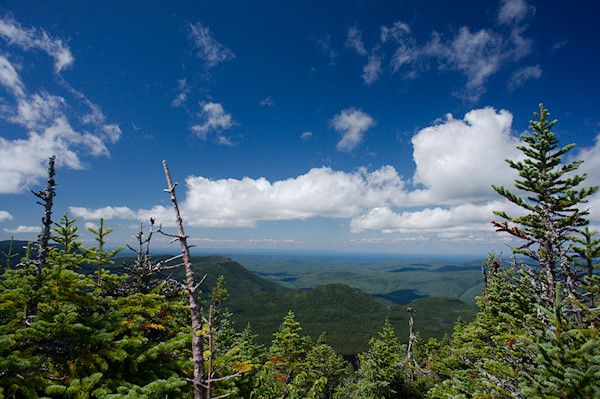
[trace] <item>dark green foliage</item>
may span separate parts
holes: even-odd
[[[403,391],[404,381],[401,368],[401,364],[405,357],[406,349],[401,343],[396,334],[389,320],[386,320],[382,329],[378,336],[371,339],[369,343],[370,347],[368,351],[359,356],[359,360],[358,379],[356,384],[356,388],[353,398],[360,399],[365,399],[376,398],[380,399],[397,397],[395,396]]]
[[[351,375],[350,365],[334,352],[332,348],[320,340],[314,345],[311,338],[304,335],[300,324],[296,321],[293,313],[289,311],[274,338],[265,363],[262,367],[257,377],[256,397],[265,399],[276,398],[292,398],[329,399],[334,397],[338,391],[343,389],[343,385]]]
[[[257,276],[238,263],[228,258],[216,256],[192,257],[195,274],[200,275],[207,274],[206,285],[214,285],[219,275],[224,275],[230,295],[227,302],[227,307],[232,313],[232,321],[239,326],[251,322],[253,331],[257,334],[260,343],[268,345],[273,333],[289,310],[293,311],[297,319],[302,325],[304,333],[315,339],[324,332],[327,336],[329,344],[340,354],[353,356],[367,349],[369,339],[374,336],[387,318],[395,325],[400,326],[399,339],[404,340],[408,339],[407,327],[407,319],[405,307],[378,301],[368,294],[351,288],[342,284],[329,284],[309,290],[291,289]],[[411,303],[419,317],[415,321],[416,328],[425,338],[434,337],[440,338],[446,333],[450,333],[455,320],[459,317],[471,321],[478,308],[455,299],[433,297],[417,299]],[[181,279],[182,275],[179,270],[168,271],[174,278]]]
[[[587,176],[574,174],[583,161],[563,162],[563,157],[576,145],[572,144],[560,148],[558,140],[552,130],[557,121],[549,120],[550,112],[540,103],[540,112],[534,114],[537,119],[530,121],[530,133],[521,136],[525,144],[518,147],[524,154],[523,160],[506,160],[509,165],[518,172],[519,176],[515,181],[515,187],[526,194],[522,196],[501,186],[492,186],[497,192],[511,202],[521,207],[526,213],[522,216],[512,217],[503,212],[494,213],[507,221],[503,223],[494,222],[499,232],[503,231],[524,240],[525,244],[515,249],[515,252],[524,254],[539,262],[541,291],[537,298],[548,307],[553,307],[556,282],[565,279],[565,292],[573,300],[581,300],[581,290],[576,289],[580,279],[571,266],[570,249],[569,242],[579,229],[588,223],[586,217],[589,212],[582,207],[588,197],[597,191],[598,187],[579,187]],[[512,228],[507,222],[515,224]]]

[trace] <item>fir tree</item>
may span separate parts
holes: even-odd
[[[384,325],[378,336],[371,339],[369,350],[365,353],[359,355],[359,362],[358,377],[355,394],[352,398],[361,399],[382,399],[395,398],[397,394],[403,391],[404,381],[401,365],[405,357],[406,349],[400,342],[389,320],[386,320]]]
[[[557,121],[549,119],[551,113],[540,103],[540,112],[534,114],[536,119],[530,122],[530,133],[522,135],[524,144],[517,147],[524,155],[523,160],[506,160],[509,165],[518,172],[519,178],[515,180],[515,187],[522,192],[527,193],[524,197],[501,186],[492,186],[499,194],[525,210],[526,214],[522,216],[512,217],[503,212],[494,212],[506,222],[494,222],[499,231],[504,231],[525,241],[524,245],[513,251],[529,256],[540,263],[541,301],[550,309],[554,306],[556,281],[564,279],[566,295],[573,300],[580,298],[577,287],[579,280],[573,269],[569,253],[569,242],[577,231],[589,222],[585,217],[589,213],[582,208],[588,197],[597,191],[598,187],[579,188],[587,176],[575,174],[582,161],[564,162],[563,157],[576,145],[572,144],[560,148],[556,136],[552,130]],[[509,226],[508,222],[512,222],[515,226]]]

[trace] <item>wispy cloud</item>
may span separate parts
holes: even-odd
[[[346,47],[354,50],[358,54],[362,56],[366,56],[368,54],[363,42],[362,37],[362,33],[358,27],[354,26],[349,29],[347,34],[347,38],[345,43]]]
[[[24,50],[38,49],[44,51],[55,60],[54,67],[56,72],[60,72],[65,68],[73,64],[74,58],[69,48],[65,45],[61,39],[52,38],[44,29],[26,28],[10,17],[5,17],[0,20],[0,35],[8,44],[18,46]]]
[[[260,106],[265,107],[269,107],[275,105],[275,104],[271,96],[268,96],[260,101],[259,104]]]
[[[327,34],[316,40],[317,47],[328,57],[328,62],[329,66],[335,65],[336,61],[338,55],[336,50],[332,47],[331,35]]]
[[[382,58],[378,51],[374,50],[369,57],[367,64],[363,68],[363,72],[362,77],[365,84],[369,85],[373,84],[377,80],[378,80],[381,73],[382,65]]]
[[[205,62],[205,67],[208,69],[216,66],[221,63],[234,59],[235,55],[232,51],[214,39],[209,28],[198,21],[197,23],[189,25],[190,29],[190,36],[198,50],[197,56]]]
[[[187,97],[191,90],[187,83],[187,80],[184,78],[178,80],[178,85],[177,96],[173,99],[172,104],[173,108],[177,108],[184,104],[187,99]]]
[[[397,21],[390,25],[380,27],[380,42],[372,48],[368,63],[363,67],[362,76],[365,84],[369,85],[376,81],[384,69],[382,53],[392,46],[392,54],[389,64],[392,73],[399,73],[411,79],[435,65],[441,71],[456,71],[462,73],[466,78],[465,88],[456,92],[458,96],[476,102],[484,91],[487,80],[506,65],[520,60],[531,52],[532,41],[525,36],[525,20],[534,10],[523,0],[509,0],[503,2],[498,14],[498,29],[487,28],[475,30],[467,26],[460,27],[457,32],[445,35],[433,30],[430,40],[419,43],[413,35],[411,27],[406,22]],[[365,56],[367,54],[361,50],[362,39],[358,30],[350,30],[348,34],[347,45]]]
[[[313,137],[313,133],[309,131],[304,131],[300,136],[300,137],[303,141],[307,141],[311,139]]]
[[[512,74],[508,81],[507,86],[510,91],[513,91],[522,86],[526,81],[534,79],[539,79],[542,74],[542,68],[538,65],[533,65],[520,68],[512,73]]]
[[[331,126],[336,130],[342,134],[342,138],[337,144],[336,148],[340,151],[345,152],[350,152],[361,143],[365,132],[375,124],[375,120],[369,115],[358,109],[350,108],[343,110],[331,120]]]

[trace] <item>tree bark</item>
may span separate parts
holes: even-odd
[[[170,198],[174,208],[178,233],[176,237],[179,241],[182,253],[182,258],[186,279],[186,289],[188,294],[189,308],[191,317],[192,331],[193,389],[194,387],[194,399],[205,399],[205,389],[206,383],[204,377],[205,376],[203,355],[204,351],[204,346],[202,334],[202,321],[200,308],[196,298],[195,293],[198,287],[195,282],[195,278],[190,259],[189,246],[187,242],[188,237],[184,231],[183,223],[175,193],[176,184],[173,184],[170,172],[168,168],[167,162],[163,159],[163,167],[168,187],[165,191],[170,194]]]

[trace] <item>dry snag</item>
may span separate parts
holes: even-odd
[[[181,249],[181,254],[160,263],[158,266],[164,270],[176,267],[183,266],[185,273],[185,282],[182,286],[188,295],[189,309],[191,318],[192,330],[192,347],[193,377],[192,381],[194,392],[194,399],[215,399],[228,397],[229,394],[212,397],[212,383],[221,381],[225,381],[240,375],[240,373],[218,378],[213,378],[213,375],[207,375],[204,364],[204,344],[203,323],[200,305],[196,295],[199,288],[205,280],[206,274],[197,284],[191,262],[190,249],[192,246],[188,244],[188,237],[185,233],[181,214],[177,200],[175,190],[178,183],[173,183],[171,175],[166,161],[163,159],[163,167],[168,187],[164,190],[169,194],[174,210],[177,229],[177,234],[164,233],[160,227],[157,232],[169,237],[172,237],[174,241],[179,241]],[[166,266],[166,264],[177,259],[181,259],[182,263],[170,266]]]

